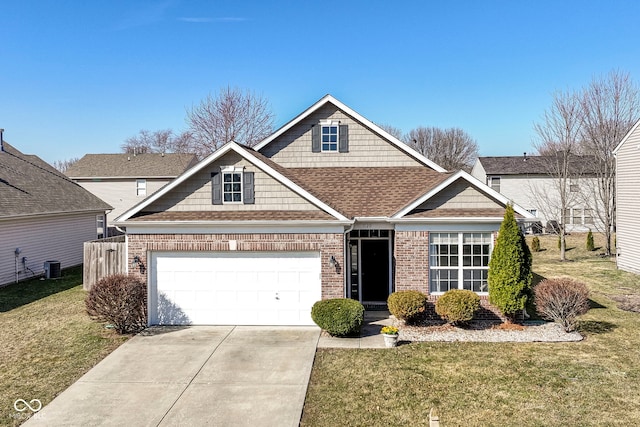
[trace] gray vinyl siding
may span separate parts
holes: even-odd
[[[503,208],[503,205],[487,196],[487,195],[481,192],[464,180],[458,180],[440,192],[418,207],[419,210],[426,209],[430,210],[439,208],[444,209],[490,209]]]
[[[126,178],[128,179],[114,179],[76,180],[76,182],[84,188],[109,204],[115,209],[108,214],[108,222],[110,225],[112,221],[126,211],[168,183],[170,179],[162,179],[146,178],[146,196],[137,196],[136,179]]]
[[[215,211],[219,210],[230,211],[265,210],[319,210],[318,208],[240,156],[235,153],[229,153],[191,177],[145,209],[145,211],[157,212],[166,211]],[[230,204],[212,205],[211,172],[220,172],[222,166],[230,166],[245,167],[244,172],[254,172],[254,204]]]
[[[27,258],[26,266],[36,274],[43,274],[44,261],[60,261],[62,269],[83,263],[83,242],[96,239],[96,216],[98,212],[88,213],[6,220],[0,220],[0,242],[2,242],[0,256],[0,286],[15,282],[15,248],[22,248],[18,261],[18,270],[23,271],[22,256]],[[19,274],[19,280],[32,277],[32,273],[28,270]]]
[[[347,115],[332,104],[328,103],[304,119],[285,133],[262,149],[261,153],[284,167],[312,167],[357,166],[364,167],[401,166],[423,166],[419,162],[359,122]],[[348,125],[349,139],[349,145],[348,152],[312,152],[312,125],[318,126],[321,119],[339,121],[341,125]]]
[[[640,221],[639,217],[640,207],[640,168],[640,126],[635,131],[618,150],[616,158],[617,167],[616,210],[617,208],[616,220],[617,266],[623,270],[640,274]]]

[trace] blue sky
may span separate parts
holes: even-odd
[[[553,91],[579,89],[595,77],[615,69],[629,73],[637,83],[640,79],[639,25],[640,1],[320,1],[128,1],[2,0],[0,6],[0,127],[5,129],[4,138],[25,153],[35,154],[50,162],[95,153],[119,152],[122,142],[142,129],[184,129],[186,110],[226,85],[252,90],[269,99],[279,127],[329,92],[375,123],[390,124],[406,132],[418,126],[461,127],[478,141],[481,155],[518,155],[532,150],[533,124],[551,104]]]

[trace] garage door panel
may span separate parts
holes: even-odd
[[[152,253],[152,274],[150,298],[150,322],[162,324],[227,324],[304,325],[313,324],[310,317],[311,306],[319,299],[321,294],[319,253],[309,252],[294,253],[288,252],[264,252],[250,253],[236,252],[200,253],[174,252],[174,253]]]

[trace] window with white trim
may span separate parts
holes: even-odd
[[[494,190],[498,192],[500,192],[500,182],[501,180],[499,176],[492,176],[494,177],[489,177],[488,182],[490,187]]]
[[[242,189],[243,179],[243,169],[230,167],[222,169],[222,182],[223,186],[222,191],[222,196],[223,203],[242,203],[243,199],[242,198],[243,193]]]
[[[139,196],[146,196],[146,179],[137,179],[136,182],[136,195]]]
[[[321,124],[321,152],[338,152],[339,130],[339,125],[336,123],[332,123],[328,124]]]
[[[105,237],[105,215],[100,214],[96,216],[96,220],[97,238],[101,239]]]
[[[451,232],[449,233],[430,233],[429,259],[430,281],[429,287],[431,293],[443,293],[451,289],[465,289],[480,293],[488,292],[487,276],[490,256],[492,248],[492,233],[473,233]]]

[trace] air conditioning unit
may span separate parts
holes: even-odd
[[[44,264],[45,278],[50,279],[60,278],[61,276],[61,263],[58,261],[45,261]]]

